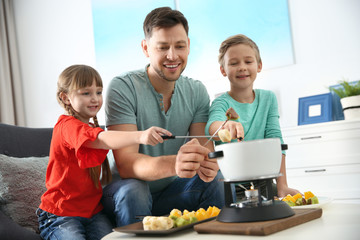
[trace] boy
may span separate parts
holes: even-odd
[[[241,136],[245,141],[250,140],[269,138],[280,138],[281,142],[283,143],[279,122],[278,106],[275,94],[271,91],[259,89],[253,89],[253,84],[257,75],[262,69],[262,63],[259,50],[256,44],[249,38],[241,34],[230,37],[221,43],[218,60],[220,64],[220,70],[224,77],[228,77],[231,88],[229,92],[225,93],[213,101],[210,110],[210,114],[206,129],[207,134],[212,135],[226,119],[225,112],[231,107],[237,112],[240,117],[238,120],[227,122],[224,128],[229,130],[233,141],[237,141]],[[277,189],[278,197],[283,197],[289,194],[294,195],[300,191],[288,187],[286,178],[285,157],[285,153],[283,152],[280,172],[283,175],[277,178]],[[222,144],[218,140],[215,144]]]

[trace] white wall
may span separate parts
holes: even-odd
[[[26,125],[32,127],[53,127],[63,110],[57,102],[55,96],[57,79],[60,73],[68,66],[79,63],[95,66],[95,49],[92,23],[91,0],[14,0],[15,22],[16,23],[21,73],[23,81],[23,89],[24,89]]]
[[[297,126],[298,98],[328,92],[327,86],[335,84],[344,77],[351,81],[360,79],[360,1],[356,0],[289,0],[289,6],[294,45],[295,64],[279,68],[266,70],[259,74],[254,87],[273,90],[278,96],[282,127]],[[95,67],[95,59],[91,9],[91,0],[14,0],[20,59],[22,75],[24,82],[27,126],[34,127],[52,127],[58,116],[62,111],[55,98],[56,85],[57,77],[64,68],[75,63],[84,63]],[[205,83],[211,96],[219,92],[228,90],[228,85],[224,84],[219,85],[215,79],[210,79]],[[99,112],[100,123],[104,123],[103,112]]]

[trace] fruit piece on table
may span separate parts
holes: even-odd
[[[181,211],[177,209],[173,209],[170,213],[170,216],[174,216],[178,217],[182,216],[182,212]]]
[[[195,211],[190,212],[186,210],[184,210],[182,217],[186,219],[187,220],[188,220],[192,217],[195,217]]]
[[[299,193],[296,194],[292,197],[296,200],[295,201],[300,198],[302,198],[302,195]]]
[[[175,220],[179,217],[172,215],[168,216],[174,221],[177,221]]]
[[[199,220],[195,217],[190,217],[189,222],[190,220],[190,224],[193,223],[197,222]]]
[[[286,202],[290,207],[295,206],[295,203],[291,201],[283,201]]]
[[[304,196],[307,201],[309,198],[316,196],[310,191],[306,191],[308,192],[304,192]]]
[[[302,198],[297,198],[295,202],[296,207],[297,206],[299,206],[303,205],[303,203]]]
[[[169,217],[162,217],[146,216],[143,220],[143,229],[146,230],[167,230],[173,227],[174,225],[174,221]]]
[[[282,199],[284,201],[290,201],[294,203],[297,201],[293,198],[294,197],[289,194]]]
[[[319,204],[319,201],[317,197],[315,196],[312,197],[306,200],[308,202],[306,203],[310,205],[311,204]]]
[[[195,216],[199,222],[200,221],[201,221],[207,218],[207,214],[205,210],[206,209],[201,208],[199,209],[195,212]]]
[[[208,218],[212,217],[216,217],[220,212],[220,209],[215,206],[209,206],[209,208],[207,210],[207,214]]]
[[[186,225],[190,224],[190,221],[185,219],[181,217],[180,216],[177,220],[176,218],[175,225],[177,227],[182,227]]]

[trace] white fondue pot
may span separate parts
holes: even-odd
[[[229,181],[240,180],[248,180],[264,178],[270,176],[279,175],[281,165],[282,151],[287,149],[287,145],[281,143],[279,138],[269,138],[265,139],[246,141],[229,143],[216,146],[214,152],[209,153],[209,158],[217,158],[220,169],[225,179]]]

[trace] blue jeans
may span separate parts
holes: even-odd
[[[220,170],[215,179],[211,182],[207,183],[202,181],[197,175],[192,178],[178,178],[162,191],[155,193],[151,193],[148,185],[145,181],[134,179],[123,179],[112,182],[103,189],[103,195],[102,202],[105,211],[109,218],[113,220],[116,226],[124,226],[141,220],[135,216],[149,216],[147,215],[159,216],[169,214],[172,209],[176,208],[180,210],[186,209],[190,211],[202,208],[206,209],[210,206],[216,206],[220,208],[224,207],[224,183],[218,180],[223,178]]]
[[[107,217],[103,212],[99,212],[99,213],[90,218],[78,217],[63,217],[52,214],[45,211],[39,208],[36,213],[38,217],[40,234],[41,238],[46,240],[51,239],[61,240],[62,239],[66,240],[69,239],[79,240],[83,239],[94,240],[100,239],[111,232],[113,227],[111,223]]]

